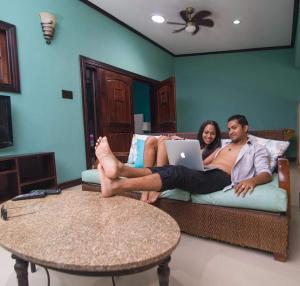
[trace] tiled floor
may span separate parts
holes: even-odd
[[[291,223],[289,261],[285,263],[274,261],[272,255],[264,252],[246,249],[204,239],[196,238],[183,234],[179,245],[173,254],[171,264],[170,262],[171,269],[170,286],[196,286],[200,285],[207,286],[248,286],[284,285],[293,286],[300,285],[300,211],[298,207],[298,195],[300,183],[300,169],[293,165],[292,170],[292,218]],[[51,286],[79,286],[83,285],[90,286],[104,286],[113,285],[110,278],[93,278],[74,276],[50,271],[51,281]],[[157,279],[156,268],[142,273],[120,277],[116,277],[116,286],[150,286],[159,285]],[[17,282],[13,266],[14,262],[11,258],[9,253],[0,248],[0,286],[16,286]],[[38,267],[38,272],[29,275],[30,286],[40,286],[47,285],[46,273],[43,268]]]

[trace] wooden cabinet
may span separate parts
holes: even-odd
[[[54,152],[48,153],[39,153],[2,157],[0,159],[0,203],[7,200],[17,195],[29,192],[34,189],[56,188],[57,186],[55,159]]]

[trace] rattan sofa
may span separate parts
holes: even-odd
[[[155,205],[169,214],[176,220],[180,227],[181,231],[194,236],[208,238],[232,244],[256,249],[272,253],[275,259],[281,261],[286,261],[288,256],[289,227],[290,215],[290,184],[289,161],[285,158],[278,158],[278,168],[279,187],[286,190],[288,198],[288,211],[284,213],[276,213],[254,210],[200,204],[163,198],[158,199]],[[293,135],[293,131],[289,129],[275,130],[255,131],[250,133],[256,136],[278,140],[289,140]],[[101,189],[100,185],[90,184],[83,182],[82,189],[86,191],[98,191]],[[178,133],[179,136],[192,139],[197,137],[195,133]],[[139,193],[129,193],[125,195],[138,199]]]

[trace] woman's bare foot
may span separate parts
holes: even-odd
[[[99,138],[96,143],[97,147],[95,151],[96,156],[100,163],[104,171],[106,177],[113,179],[118,178],[120,174],[120,172],[123,166],[123,164],[119,161],[117,159],[112,152],[109,145],[106,137],[103,137],[99,142]]]
[[[152,191],[149,192],[149,193],[147,202],[151,204],[152,204],[159,198],[160,194],[160,192]]]
[[[152,191],[142,191],[141,199],[140,200],[146,203],[152,204],[157,200],[160,195],[160,192]]]
[[[106,198],[115,195],[117,192],[117,181],[120,179],[111,179],[106,176],[102,167],[99,163],[97,169],[99,170],[101,181],[101,191],[102,197]]]

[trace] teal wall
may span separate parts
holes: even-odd
[[[248,117],[253,129],[279,128],[288,127],[297,129],[297,105],[300,100],[300,69],[294,65],[300,65],[300,32],[298,28],[295,49],[219,54],[174,58],[152,44],[77,0],[24,0],[1,1],[0,20],[14,24],[17,28],[18,51],[21,82],[21,94],[0,92],[2,94],[11,96],[14,134],[14,146],[10,148],[0,149],[0,156],[33,152],[54,151],[56,155],[58,181],[62,182],[79,178],[81,170],[85,169],[85,155],[79,59],[80,54],[156,80],[162,80],[176,73],[177,105],[177,113],[178,131],[196,131],[203,120],[210,118],[217,120],[224,130],[227,117],[234,113],[243,113]],[[48,11],[56,15],[58,23],[54,40],[50,45],[46,45],[42,35],[39,17],[40,11]],[[74,100],[61,99],[61,89],[73,90]]]
[[[213,119],[219,122],[221,128],[225,131],[227,118],[233,114],[240,113],[246,115],[252,129],[265,129],[290,128],[297,129],[297,105],[300,100],[300,69],[294,66],[294,49],[281,49],[277,50],[205,55],[190,57],[180,57],[175,59],[175,67],[177,98],[177,122],[179,131],[196,131],[203,120]]]
[[[162,80],[173,74],[174,68],[174,60],[171,56],[152,44],[89,7],[79,1],[69,0],[29,0],[23,1],[11,0],[9,1],[1,1],[0,20],[16,25],[21,83],[21,94],[0,92],[2,94],[11,96],[14,138],[14,147],[4,149],[0,149],[0,156],[11,154],[19,154],[31,152],[54,151],[56,155],[58,181],[62,182],[78,178],[85,167],[85,153],[83,123],[79,57],[80,54],[156,80]],[[43,39],[39,16],[40,11],[48,11],[56,15],[58,23],[54,40],[51,45],[47,45]],[[74,100],[61,99],[61,89],[73,90]]]
[[[133,104],[134,114],[144,114],[144,121],[147,122],[151,122],[151,118],[150,93],[150,87],[148,84],[137,81],[133,81],[132,89],[133,99]]]

